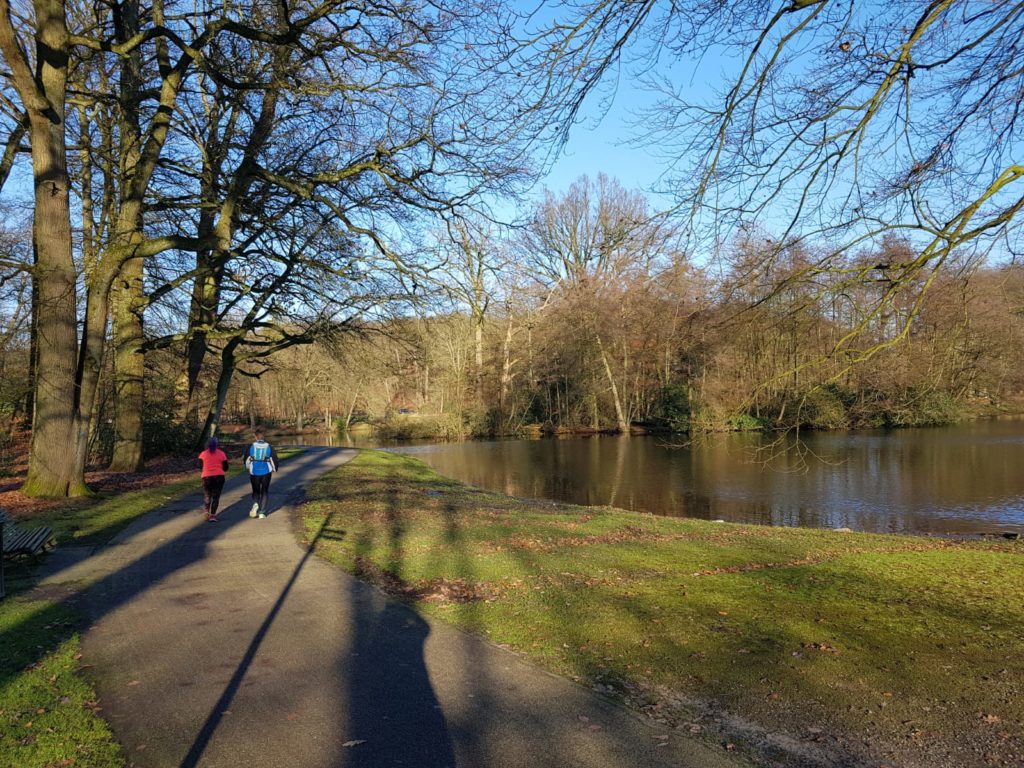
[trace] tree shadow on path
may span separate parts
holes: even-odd
[[[296,581],[311,555],[326,525],[326,521],[304,553],[271,609],[250,642],[242,659],[235,670],[220,697],[211,710],[184,759],[180,762],[181,768],[194,768],[198,763],[240,687],[263,641],[291,591]]]
[[[351,622],[352,646],[347,659],[343,660],[343,674],[348,683],[348,747],[343,755],[345,768],[376,768],[380,766],[416,766],[420,768],[454,768],[456,761],[446,721],[430,680],[425,661],[424,646],[431,628],[416,611],[389,598],[384,593],[359,581],[352,581],[347,600],[352,608]],[[389,566],[397,572],[402,572],[404,522],[396,491],[387,491],[386,538]],[[320,530],[321,535],[331,518],[328,514]],[[362,541],[364,548],[371,542]]]
[[[153,589],[158,588],[172,576],[210,556],[210,545],[245,520],[249,503],[247,478],[235,478],[225,493],[242,490],[242,496],[221,511],[221,522],[215,525],[197,524],[158,543],[134,559],[114,565],[109,572],[101,574],[81,592],[70,586],[64,587],[57,580],[64,574],[56,573],[51,576],[51,585],[38,588],[45,592],[68,592],[59,598],[94,624]],[[202,725],[182,765],[196,765],[220,722],[220,715],[235,694],[265,636],[309,556],[308,550],[302,556],[289,579],[254,636],[219,700]],[[25,618],[0,632],[0,646],[14,648],[19,634],[36,627],[52,630],[54,646],[75,633],[77,623],[67,620],[67,610],[60,604],[43,605],[39,610],[29,612]],[[123,546],[126,553],[131,552],[133,537],[153,530],[163,522],[178,515],[194,513],[194,497],[190,496],[172,502],[167,506],[148,514],[133,525],[124,541],[114,541],[105,551],[110,554]],[[296,486],[305,484],[321,474],[334,453],[327,451],[313,451],[305,457],[299,457],[289,475],[280,507],[288,505]],[[34,660],[29,657],[29,649],[19,649],[0,669],[0,682],[8,681]],[[31,656],[38,658],[47,650],[38,647]]]
[[[382,766],[415,766],[419,768],[454,768],[456,762],[447,723],[431,683],[425,663],[424,647],[430,628],[415,611],[391,600],[363,584],[353,581],[349,596],[352,605],[353,643],[348,659],[343,661],[348,682],[349,737],[343,763],[348,768],[378,768]]]

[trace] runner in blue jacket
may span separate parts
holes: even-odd
[[[277,470],[277,457],[271,445],[263,439],[263,431],[260,427],[255,432],[255,441],[249,446],[246,457],[246,466],[250,474],[253,503],[249,513],[250,518],[258,517],[262,519],[266,517],[270,482],[272,473]]]

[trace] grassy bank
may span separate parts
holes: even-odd
[[[323,556],[452,623],[527,654],[549,668],[620,697],[633,706],[696,733],[724,728],[725,738],[744,736],[767,750],[787,739],[787,748],[837,764],[929,766],[1023,765],[1024,753],[1024,549],[1019,543],[973,542],[724,524],[519,500],[470,488],[439,476],[411,457],[365,451],[355,460],[315,485],[304,508],[305,533]]]
[[[61,505],[35,514],[27,526],[47,525],[53,529],[60,546],[97,546],[107,543],[137,517],[175,498],[199,490],[199,482],[195,477],[129,493],[106,492],[95,498],[72,499]]]

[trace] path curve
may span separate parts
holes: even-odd
[[[221,523],[203,522],[200,494],[177,500],[138,519],[101,552],[48,578],[49,583],[83,581],[91,584],[83,600],[92,623],[82,640],[83,660],[98,689],[103,712],[133,765],[142,767],[351,768],[569,768],[737,768],[739,758],[643,719],[588,689],[540,670],[519,656],[418,613],[313,556],[295,541],[293,504],[312,480],[356,455],[352,450],[311,448],[283,464],[271,487],[271,514],[264,520],[250,519],[247,477],[230,479],[223,495]]]

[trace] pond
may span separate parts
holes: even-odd
[[[670,445],[670,438],[650,436],[520,440],[408,446],[397,449],[420,457],[441,473],[473,485],[510,494],[669,515],[773,525],[841,528],[877,532],[964,534],[1024,531],[1024,420],[1015,418],[976,421],[949,427],[904,430],[804,433],[799,441],[752,434],[713,435],[682,445]]]

